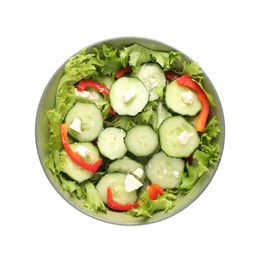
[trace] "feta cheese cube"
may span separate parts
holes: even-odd
[[[128,102],[136,96],[136,90],[133,88],[129,88],[123,95],[123,100],[126,104]]]
[[[192,104],[193,102],[193,92],[189,90],[190,91],[183,91],[181,94],[182,99],[184,103],[188,104]]]
[[[81,145],[79,145],[76,149],[76,151],[80,156],[84,158],[88,155],[90,151],[85,147]]]
[[[69,127],[75,131],[79,133],[81,133],[81,123],[82,123],[80,119],[78,118],[74,118],[72,122]]]
[[[132,175],[131,174],[127,174],[126,178],[125,179],[125,189],[127,192],[131,192],[135,190],[136,190],[142,186],[144,185],[137,179]]]
[[[78,91],[76,87],[75,89],[75,93],[76,97],[87,98],[89,97],[90,92],[88,91],[84,91],[86,90],[82,91]]]
[[[95,91],[89,91],[83,90],[85,91],[78,91],[75,87],[75,91],[76,97],[79,97],[84,98],[90,100],[96,100],[100,97],[99,96]]]
[[[179,143],[183,145],[187,144],[190,138],[190,137],[194,135],[194,133],[189,133],[185,130],[183,131],[182,131],[178,137]]]
[[[140,179],[143,175],[144,171],[144,170],[140,168],[138,168],[132,173]]]
[[[173,175],[175,178],[179,178],[180,174],[181,173],[177,171],[173,171]]]
[[[150,86],[152,89],[156,87],[158,84],[155,78],[154,77],[150,77],[149,80]]]

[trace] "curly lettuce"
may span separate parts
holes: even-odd
[[[184,193],[192,189],[202,175],[208,171],[209,167],[215,166],[218,161],[219,163],[220,157],[220,151],[219,144],[216,144],[214,141],[218,136],[220,132],[220,127],[219,129],[217,118],[213,117],[209,122],[206,127],[200,138],[200,143],[198,149],[194,153],[192,157],[192,163],[190,166],[189,162],[186,162],[186,166],[187,172],[182,174],[182,183],[178,187],[179,190]]]
[[[107,209],[100,196],[94,185],[90,182],[87,182],[85,186],[86,192],[86,197],[83,205],[92,211],[96,212],[100,211],[105,212],[107,211]]]
[[[135,217],[141,217],[150,218],[155,213],[153,212],[162,211],[167,212],[172,209],[175,205],[176,197],[173,192],[172,190],[165,190],[161,196],[158,196],[158,198],[154,200],[149,199],[149,195],[148,191],[144,191],[140,196],[138,201],[139,205],[139,207],[138,208],[134,208],[127,212],[128,215],[131,215]]]
[[[132,66],[136,68],[140,67],[143,64],[149,62],[156,62],[165,70],[167,70],[171,69],[171,64],[172,64],[177,60],[182,58],[181,54],[178,52],[170,51],[172,52],[166,52],[153,50],[143,46],[136,43],[128,47],[126,47],[122,50],[120,52],[120,56],[121,62],[124,67],[128,65]]]

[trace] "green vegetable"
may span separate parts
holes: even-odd
[[[182,178],[182,182],[178,189],[183,192],[186,192],[193,188],[196,183],[201,176],[206,172],[207,172],[210,166],[215,166],[218,161],[220,160],[219,145],[213,143],[214,139],[218,137],[220,131],[216,117],[213,117],[206,126],[205,131],[201,134],[200,144],[197,150],[194,152],[193,157],[192,166],[187,162],[186,164],[187,172],[183,174]]]
[[[191,165],[190,166],[188,162],[186,163],[187,173],[183,173],[182,178],[182,182],[180,186],[178,186],[178,188],[180,191],[185,193],[186,192],[193,188],[196,183],[201,176],[208,170],[208,162],[209,156],[206,154],[198,150],[196,150],[193,156],[193,164]],[[195,160],[195,164],[194,162]]]
[[[150,200],[148,191],[144,191],[140,196],[138,202],[140,206],[137,208],[132,209],[126,213],[129,215],[131,215],[137,217],[143,217],[148,218],[152,217],[153,213],[157,211],[161,211],[162,210],[166,212],[173,208],[175,205],[176,196],[174,194],[172,190],[165,190],[161,196],[158,196],[158,198],[154,200]]]
[[[171,114],[164,106],[162,102],[158,101],[151,101],[153,102],[149,102],[148,104],[142,112],[136,116],[133,120],[136,124],[147,124],[152,126],[154,130],[158,132],[160,126],[163,121],[167,118],[171,116]]]
[[[220,159],[220,149],[219,144],[218,144],[214,142],[220,133],[220,129],[218,125],[218,121],[216,117],[213,117],[206,126],[205,130],[202,134],[201,136],[200,149],[202,151],[208,155],[209,155],[209,165],[211,166],[215,166],[216,164]]]
[[[133,127],[134,125],[135,127],[135,123],[134,123],[132,118],[127,116],[117,116],[116,118],[110,121],[106,121],[105,123],[107,127],[113,127],[120,128],[126,131]]]
[[[61,175],[59,177],[61,182],[62,188],[66,191],[67,191],[72,194],[75,193],[78,198],[80,199],[84,199],[86,194],[85,189],[80,185],[76,182],[71,180],[69,180],[65,178]]]
[[[102,200],[101,197],[97,191],[95,187],[91,182],[87,182],[85,186],[86,190],[86,198],[84,202],[84,206],[95,212],[101,211],[106,213],[107,209]]]
[[[126,47],[122,50],[120,52],[120,56],[121,62],[124,67],[129,64],[131,66],[135,68],[139,68],[142,64],[149,62],[155,62],[159,63],[160,66],[164,68],[164,70],[169,70],[171,66],[172,63],[177,60],[181,60],[181,54],[178,52],[170,51],[172,52],[165,52],[152,50],[148,48],[142,46],[138,44],[133,44],[132,46]]]

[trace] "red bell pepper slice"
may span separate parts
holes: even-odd
[[[89,163],[83,160],[81,156],[77,153],[72,150],[69,144],[68,138],[67,136],[68,128],[66,124],[61,124],[60,127],[62,143],[65,150],[72,161],[81,167],[93,173],[93,174],[97,172],[98,169],[102,162],[102,158],[100,158],[96,161],[93,163]]]
[[[108,107],[108,111],[110,115],[111,114],[113,116],[117,115],[116,114],[116,112],[110,107]]]
[[[159,197],[158,196],[163,194],[164,190],[165,189],[162,189],[159,185],[155,184],[150,184],[152,185],[147,186],[146,190],[148,191],[149,195],[149,199],[151,200],[155,200]]]
[[[133,208],[137,208],[139,207],[139,203],[137,202],[133,203],[129,203],[123,204],[116,202],[113,198],[113,192],[111,187],[108,187],[107,190],[107,204],[109,208],[116,210],[123,211],[127,211],[132,209]]]
[[[170,71],[166,71],[165,74],[166,80],[170,82],[180,77],[179,76],[179,75],[174,72],[169,70]]]
[[[106,86],[98,82],[91,80],[82,80],[78,82],[77,90],[82,92],[83,91],[88,87],[94,88],[95,89],[99,91],[99,92],[108,96],[110,91]]]
[[[205,93],[198,83],[189,76],[188,75],[184,75],[182,76],[176,80],[180,87],[187,87],[192,90],[197,94],[198,98],[202,105],[202,108],[199,114],[195,124],[196,130],[199,132],[204,132],[204,131],[209,113],[210,110],[209,103],[208,99]]]
[[[126,74],[131,72],[132,70],[131,66],[127,66],[124,68],[122,68],[117,71],[114,75],[116,79],[120,78]]]
[[[192,164],[193,160],[193,156],[192,155],[188,156],[186,159],[185,157],[185,162],[186,160],[189,164],[190,166]]]

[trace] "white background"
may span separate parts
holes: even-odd
[[[245,1],[139,1],[77,1],[50,1],[10,0],[0,2],[0,98],[0,147],[1,151],[0,190],[0,259],[122,259],[126,258],[147,259],[259,259],[260,205],[259,186],[260,182],[259,161],[259,96],[260,80],[259,27],[260,21],[258,1],[249,0]],[[171,45],[189,55],[193,60],[198,61],[213,82],[221,100],[225,114],[226,126],[226,138],[224,154],[218,171],[208,188],[192,205],[172,218],[153,224],[135,227],[111,225],[88,217],[74,209],[58,195],[45,176],[36,153],[34,128],[37,106],[44,88],[55,71],[68,57],[87,45],[106,39],[122,36],[136,36],[155,39]]]

